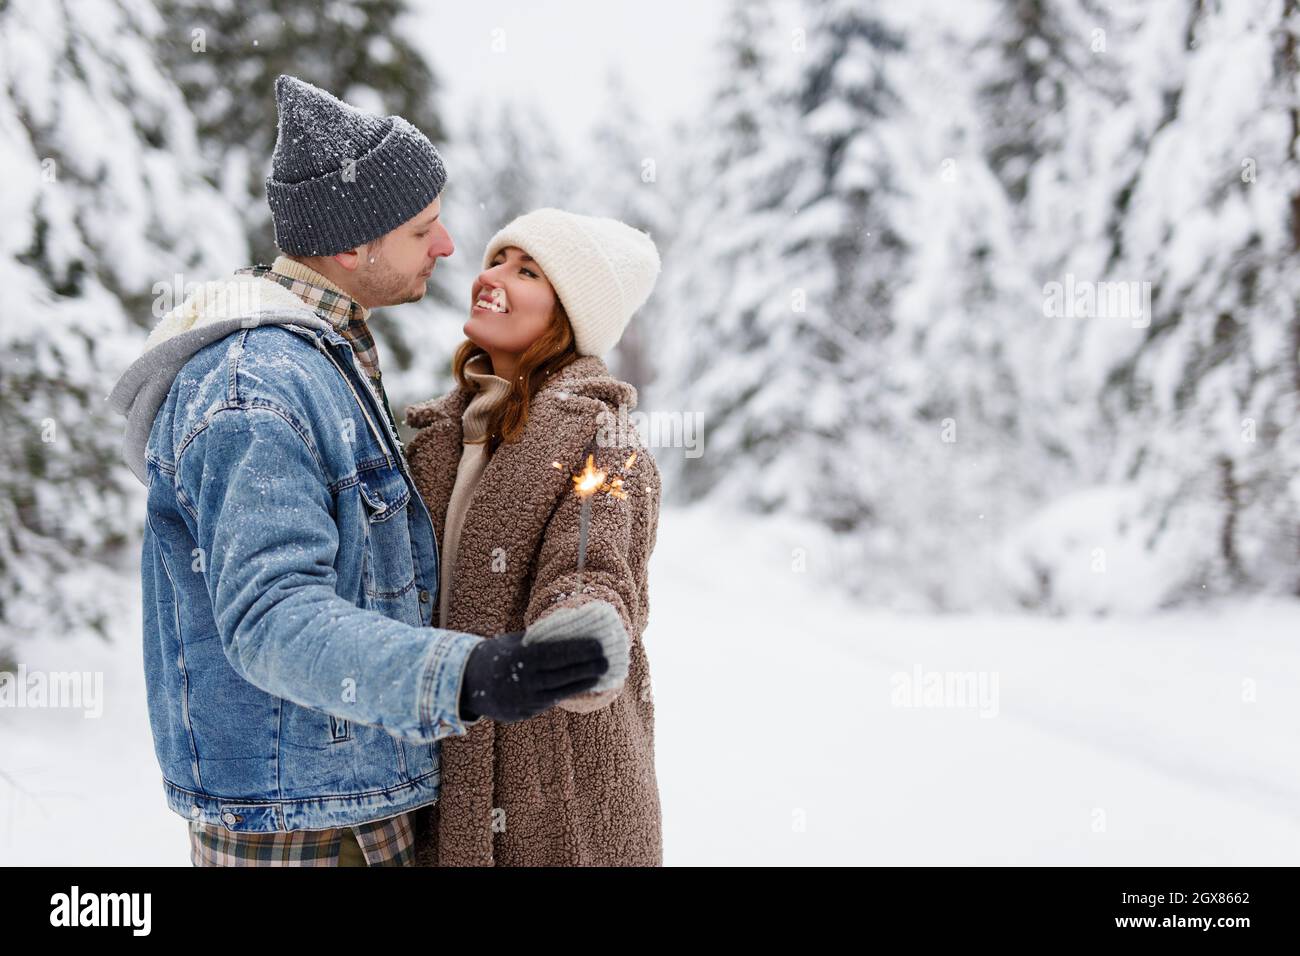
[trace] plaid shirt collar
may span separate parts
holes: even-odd
[[[335,326],[351,345],[359,361],[373,380],[381,378],[376,344],[367,322],[370,312],[346,294],[341,288],[313,269],[284,255],[279,255],[270,266],[260,265],[240,270],[236,274],[254,275],[279,283],[297,295],[321,317]]]

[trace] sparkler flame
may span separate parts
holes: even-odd
[[[584,470],[573,477],[576,492],[580,498],[585,498],[601,490],[610,490],[606,483],[606,473],[594,467],[594,455],[589,453]]]

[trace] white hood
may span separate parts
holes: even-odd
[[[123,454],[128,465],[142,483],[146,482],[145,451],[155,416],[181,369],[200,349],[238,331],[264,325],[296,325],[328,331],[332,327],[290,290],[271,280],[251,275],[238,275],[228,279],[204,283],[175,308],[162,317],[149,336],[143,353],[124,373],[108,398],[114,409],[128,418]]]
[[[148,337],[145,347],[146,352],[174,336],[215,322],[246,317],[265,311],[310,310],[303,300],[281,284],[258,276],[238,275],[231,279],[206,282],[193,291],[182,303],[163,316]]]

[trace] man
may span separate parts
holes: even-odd
[[[408,865],[412,856],[411,812],[439,797],[439,739],[461,733],[482,717],[507,722],[524,719],[593,686],[609,665],[598,641],[583,637],[525,646],[519,634],[490,639],[432,628],[439,578],[437,547],[429,515],[410,481],[367,323],[370,308],[419,300],[437,261],[455,248],[440,215],[445,168],[433,143],[403,119],[366,114],[295,78],[281,75],[275,84],[280,123],[267,189],[280,255],[271,266],[242,270],[229,280],[206,283],[161,320],[110,398],[128,420],[126,460],[149,491],[142,557],[145,667],[151,725],[168,805],[189,821],[194,865]]]

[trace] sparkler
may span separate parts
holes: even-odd
[[[627,492],[623,489],[624,475],[609,476],[594,465],[594,454],[588,454],[585,467],[582,471],[572,476],[574,491],[581,501],[580,526],[577,569],[578,573],[577,586],[581,590],[582,573],[585,567],[592,499],[599,491],[621,500],[627,499]],[[634,463],[638,454],[634,451],[623,465],[624,474]],[[558,461],[552,464],[556,469],[564,470],[564,466]]]

